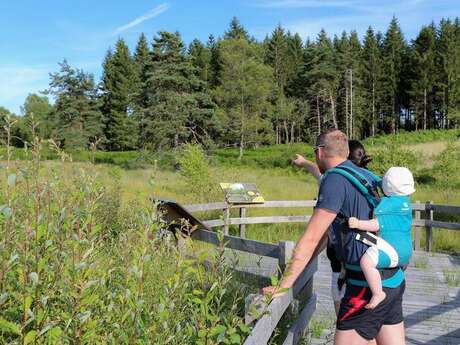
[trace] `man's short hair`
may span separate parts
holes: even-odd
[[[348,138],[343,132],[337,129],[333,128],[325,131],[320,134],[317,138],[316,143],[316,147],[324,147],[327,156],[331,157],[335,157],[348,158],[349,154]]]

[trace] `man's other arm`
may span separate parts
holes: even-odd
[[[288,266],[284,273],[283,278],[280,283],[280,289],[291,288],[308,263],[309,263],[313,256],[319,254],[318,247],[320,247],[329,227],[338,214],[336,212],[326,209],[316,208],[310,220],[304,233],[296,245],[291,262]],[[274,293],[275,289],[272,287],[263,288],[263,293]]]

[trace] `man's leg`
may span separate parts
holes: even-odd
[[[405,345],[405,336],[404,321],[394,325],[383,325],[376,338],[378,345]]]
[[[334,341],[334,345],[368,345],[369,341],[366,339],[362,337],[354,330],[340,330],[336,329],[336,331]]]

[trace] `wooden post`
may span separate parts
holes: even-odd
[[[223,229],[224,235],[229,235],[229,231],[230,215],[230,205],[227,204],[227,207],[223,210],[224,212],[224,225]]]
[[[289,261],[292,257],[295,246],[295,243],[291,241],[279,241],[280,254],[279,259],[280,276],[282,275]]]
[[[417,251],[421,250],[420,249],[420,226],[416,225],[414,229],[415,230],[414,237],[414,249]],[[421,212],[420,210],[416,210],[415,213],[415,220],[421,220]],[[420,201],[416,201],[416,205],[420,205]]]
[[[244,239],[245,237],[246,224],[240,224],[239,228],[240,232],[240,237]],[[240,218],[245,218],[246,216],[246,208],[244,207],[240,207],[240,212],[239,210]]]
[[[426,231],[426,251],[431,252],[433,247],[432,245],[433,243],[433,239],[432,228],[431,224],[427,224],[425,227]],[[430,201],[426,203],[427,221],[433,221],[434,219],[434,212],[432,208],[433,201]]]

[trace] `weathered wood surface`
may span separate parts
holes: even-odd
[[[460,344],[460,287],[450,286],[447,282],[447,275],[456,271],[457,279],[460,279],[460,257],[443,254],[428,254],[424,252],[416,252],[406,272],[406,291],[404,297],[403,305],[406,329],[406,340],[408,345],[432,344],[437,345]],[[314,277],[314,290],[318,298],[317,309],[313,317],[314,320],[329,320],[330,327],[334,328],[334,310],[330,295],[330,265],[325,255],[321,255],[318,262],[319,266],[318,271]],[[329,342],[325,340],[315,340],[314,344],[332,344],[328,336]]]
[[[254,208],[278,208],[301,207],[315,207],[316,200],[294,200],[290,201],[267,201],[263,204],[255,204],[231,205],[221,202],[206,204],[185,205],[184,208],[190,212],[195,212],[215,210],[224,210],[224,220],[218,219],[204,221],[203,223],[210,228],[223,227],[224,233],[228,234],[228,225],[239,225],[241,234],[244,238],[246,228],[245,225],[256,224],[266,224],[271,223],[275,224],[284,223],[300,223],[307,222],[311,217],[307,215],[293,216],[275,216],[253,217],[246,217],[247,209]],[[431,251],[432,247],[432,238],[433,228],[437,228],[455,230],[460,230],[460,223],[456,223],[434,220],[434,212],[460,214],[460,206],[442,205],[435,205],[430,202],[424,203],[417,202],[412,205],[415,215],[412,226],[416,227],[416,233],[415,248],[419,250],[420,227],[425,227],[427,242],[426,240],[427,251]],[[240,218],[230,218],[230,208],[240,208]],[[421,219],[420,211],[426,211],[428,219]]]
[[[426,220],[426,225],[430,227],[446,229],[455,230],[460,230],[460,223],[453,223],[441,221],[430,220]]]
[[[312,217],[308,216],[267,216],[263,217],[256,217],[234,218],[228,218],[228,225],[240,225],[244,224],[248,225],[253,224],[267,224],[290,223],[305,223]],[[218,220],[213,220],[203,221],[203,224],[210,228],[221,227],[226,223],[220,219]]]
[[[308,325],[311,318],[316,309],[317,299],[314,293],[309,299],[306,304],[304,308],[300,314],[298,318],[294,323],[289,330],[287,335],[282,345],[294,345],[298,343],[300,339],[304,336],[304,331]]]
[[[433,211],[437,212],[446,213],[460,214],[460,206],[446,205],[439,205],[434,204],[430,205],[430,207]]]
[[[199,212],[215,210],[222,210],[226,208],[227,207],[227,203],[223,202],[214,202],[216,203],[200,204],[196,204],[184,205],[184,208],[188,211],[193,213],[194,212]]]
[[[230,205],[231,208],[284,208],[309,207],[314,207],[316,204],[316,200],[286,200],[284,201],[266,201],[260,204],[238,204]],[[460,214],[460,206],[450,205],[439,205],[433,204],[429,205],[421,203],[413,203],[412,207],[414,211],[418,210],[419,211],[432,210],[438,212]],[[186,205],[185,208],[190,212],[198,212],[216,210],[221,210],[226,208],[228,204],[224,202],[214,202],[216,203],[200,204],[194,204]]]
[[[273,300],[268,306],[266,312],[258,321],[254,327],[250,336],[245,340],[244,345],[266,345],[271,336],[272,333],[278,323],[286,310],[292,302],[296,296],[313,276],[317,268],[317,261],[315,258],[301,274],[292,288],[282,296]]]
[[[250,253],[257,255],[270,257],[278,259],[280,251],[278,245],[256,241],[254,240],[243,239],[238,237],[225,235],[223,238],[223,242],[226,248],[233,249]],[[211,231],[203,230],[195,230],[192,235],[192,239],[209,243],[217,246],[221,244],[220,243],[217,233]]]
[[[413,223],[414,227],[414,241],[413,248],[416,250],[420,250],[420,233],[421,231],[420,227],[418,223],[421,219],[421,211],[419,210],[415,210],[414,215]],[[418,201],[417,200],[416,205],[420,205],[420,201]]]

